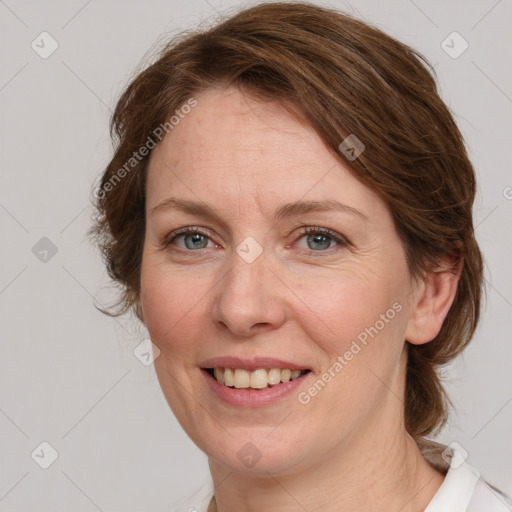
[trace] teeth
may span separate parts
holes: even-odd
[[[224,380],[223,384],[227,386],[232,387],[234,386],[234,378],[233,371],[230,369],[226,368],[224,372]],[[218,369],[220,373],[222,373],[222,369]]]
[[[281,381],[284,382],[288,382],[291,378],[291,370],[287,369],[285,369],[281,371]]]
[[[236,369],[234,373],[234,387],[237,388],[246,388],[250,387],[250,377],[249,373],[245,370],[241,369]]]
[[[251,388],[252,389],[264,389],[270,386],[296,379],[307,371],[273,368],[268,370],[264,369],[258,369],[251,372],[243,369],[214,368],[213,373],[216,380],[220,383],[226,386],[241,389]]]
[[[280,383],[281,381],[281,370],[279,369],[274,369],[276,368],[272,369],[268,372],[268,384],[271,385],[275,385]]]
[[[254,370],[250,375],[250,388],[261,389],[268,387],[268,374],[266,370],[262,369]]]
[[[222,371],[218,368],[215,368],[214,371],[214,375],[216,379],[219,383],[224,384],[224,375]]]

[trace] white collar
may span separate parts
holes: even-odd
[[[430,502],[424,512],[466,512],[473,495],[477,483],[480,478],[480,474],[478,470],[465,461],[467,454],[461,446],[456,443],[451,443],[448,447],[429,441],[426,449],[422,451],[425,457],[432,464],[439,468],[443,468],[449,463],[449,467],[446,473],[444,481]],[[423,446],[427,446],[426,442]]]

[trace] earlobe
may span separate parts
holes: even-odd
[[[414,299],[413,308],[406,331],[405,339],[410,343],[418,345],[426,343],[434,339],[438,334],[441,328],[455,297],[463,264],[462,257],[455,262],[452,260],[446,261],[435,270],[429,272],[417,288]]]

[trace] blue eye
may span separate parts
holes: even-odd
[[[308,247],[313,250],[318,250],[329,249],[331,244],[334,241],[330,237],[323,234],[315,234],[313,235],[307,235],[307,239]]]
[[[164,245],[166,247],[172,244],[177,245],[180,249],[193,250],[204,249],[208,247],[208,242],[211,242],[210,238],[204,233],[196,228],[196,229],[185,228],[172,234],[172,237],[167,240]],[[181,239],[185,246],[176,242]]]
[[[312,227],[308,227],[302,230],[302,236],[299,237],[298,241],[306,240],[306,247],[300,244],[298,244],[301,249],[312,254],[327,252],[331,249],[346,247],[350,243],[343,237],[326,228]],[[196,227],[186,227],[178,230],[170,234],[168,238],[163,242],[162,247],[167,248],[172,245],[176,246],[179,250],[192,252],[217,246],[211,239],[207,233]]]
[[[189,249],[201,249],[206,247],[208,242],[208,238],[200,233],[195,233],[188,235],[183,235],[183,239],[185,243],[185,246]]]
[[[349,245],[347,241],[341,237],[334,234],[331,230],[324,228],[309,227],[303,230],[303,235],[300,239],[306,238],[307,249],[317,252],[323,252],[337,246],[344,246]]]

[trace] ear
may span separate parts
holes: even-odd
[[[439,264],[437,268],[429,272],[423,280],[419,281],[417,288],[413,292],[413,309],[406,328],[405,339],[412,344],[418,345],[427,343],[437,336],[441,328],[455,297],[463,264],[462,257],[456,259],[452,258],[446,258]]]

